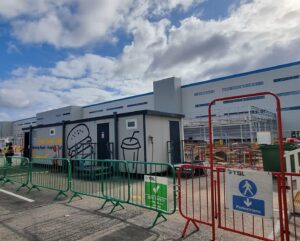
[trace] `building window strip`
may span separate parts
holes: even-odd
[[[196,104],[195,106],[196,108],[201,107],[205,107],[209,106],[210,103],[205,103],[201,104]],[[215,105],[215,104],[216,103],[212,104]]]
[[[105,109],[108,111],[111,110],[122,109],[124,107],[122,106],[116,106],[118,107],[113,107]]]
[[[147,102],[140,102],[142,103],[128,104],[127,107],[131,107],[145,105],[149,103]]]
[[[195,116],[195,118],[207,118],[209,116],[207,115],[202,115],[198,116]],[[214,117],[217,115],[215,114],[210,115],[213,117]]]
[[[262,81],[258,81],[260,82],[248,83],[246,84],[233,86],[222,88],[223,91],[228,91],[240,89],[245,88],[257,86],[264,85],[264,82]]]
[[[223,104],[227,104],[231,103],[240,102],[248,101],[257,100],[265,99],[265,96],[258,96],[254,97],[250,97],[238,99],[229,100],[225,101],[223,101]]]
[[[281,78],[273,79],[273,82],[276,82],[274,83],[278,82],[289,81],[287,80],[298,79],[300,76],[300,75],[293,75],[295,76],[290,76]]]
[[[276,94],[279,96],[283,96],[296,95],[300,94],[300,90],[295,91],[285,92],[284,92]]]
[[[97,113],[102,112],[103,112],[103,109],[98,110],[90,111],[89,114]]]
[[[206,90],[208,91],[204,91],[196,92],[195,91],[194,96],[204,95],[211,94],[215,92],[215,90]]]
[[[283,111],[287,111],[296,110],[300,110],[300,106],[294,106],[290,107],[286,107],[280,109]]]

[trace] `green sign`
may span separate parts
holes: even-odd
[[[168,179],[164,177],[160,177],[154,176],[145,175],[144,177],[145,187],[145,202],[146,206],[159,210],[166,211],[168,211]]]

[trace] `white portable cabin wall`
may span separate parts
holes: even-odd
[[[170,121],[176,121],[179,125],[179,142],[183,137],[183,126],[182,121],[183,115],[160,112],[156,111],[138,111],[137,114],[130,115],[128,112],[126,116],[119,115],[118,124],[118,142],[119,152],[118,159],[123,160],[130,160],[128,161],[136,160],[140,162],[144,162],[149,163],[153,162],[158,163],[163,163],[167,164],[169,162],[168,157],[168,143],[170,140]],[[141,174],[167,171],[167,167],[165,164],[162,168],[160,165],[141,165],[135,166],[131,162],[129,166],[129,171],[133,173],[137,173]],[[182,147],[180,144],[180,152],[182,157]],[[135,123],[135,125],[128,126],[128,123]],[[153,137],[153,145],[151,140]]]
[[[85,157],[85,159],[98,159],[98,153],[102,150],[97,150],[99,139],[103,133],[98,133],[98,125],[105,123],[109,125],[109,142],[114,144],[114,149],[115,159],[131,161],[148,162],[168,163],[168,150],[167,143],[170,139],[170,121],[174,121],[178,122],[179,128],[179,139],[181,140],[183,136],[182,115],[166,113],[148,110],[117,114],[96,118],[84,119],[75,121],[38,126],[31,128],[32,146],[31,153],[31,157],[38,158],[57,158],[64,157],[76,159],[81,159],[82,150],[90,151],[93,147],[95,155]],[[146,169],[144,165],[140,165],[138,169],[134,169],[131,164],[130,171],[135,173],[144,174]],[[153,137],[153,146],[150,140],[149,136]],[[155,148],[152,154],[152,147]],[[94,147],[90,143],[95,143]],[[166,171],[161,168],[160,171]]]
[[[173,117],[169,116],[165,116],[147,115],[146,118],[146,132],[147,154],[147,161],[150,162],[165,163],[169,163],[168,148],[168,143],[170,140],[170,121],[174,121],[179,122],[179,139],[183,141],[183,121],[179,114]],[[182,146],[180,143],[181,162],[183,162],[183,151]],[[151,137],[153,137],[153,146],[151,143]]]

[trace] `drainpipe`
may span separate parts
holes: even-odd
[[[119,147],[118,149],[119,145],[118,138],[119,138],[118,127],[118,117],[117,112],[115,112],[113,113],[114,117],[114,135],[115,133],[114,138],[115,139],[114,143],[115,141],[114,148],[115,151],[114,156],[115,154],[114,159],[117,159],[118,161],[119,157],[119,152],[118,154]]]
[[[64,120],[62,123],[62,158],[65,158],[66,157],[65,152],[65,143],[66,145],[65,140],[65,129],[66,125]]]
[[[29,131],[29,158],[31,161],[32,155],[32,127],[30,124]]]

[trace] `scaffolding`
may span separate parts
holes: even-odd
[[[214,140],[222,140],[227,144],[234,142],[249,142],[254,143],[257,137],[257,132],[261,132],[265,131],[270,132],[273,137],[276,133],[277,129],[276,125],[277,121],[276,114],[264,109],[259,108],[251,105],[248,109],[239,111],[231,112],[227,112],[223,109],[218,111],[213,112],[213,136]],[[203,116],[196,118],[189,118],[185,119],[184,124],[184,134],[186,140],[191,140],[202,141],[207,143],[209,138],[208,135],[208,116]]]

